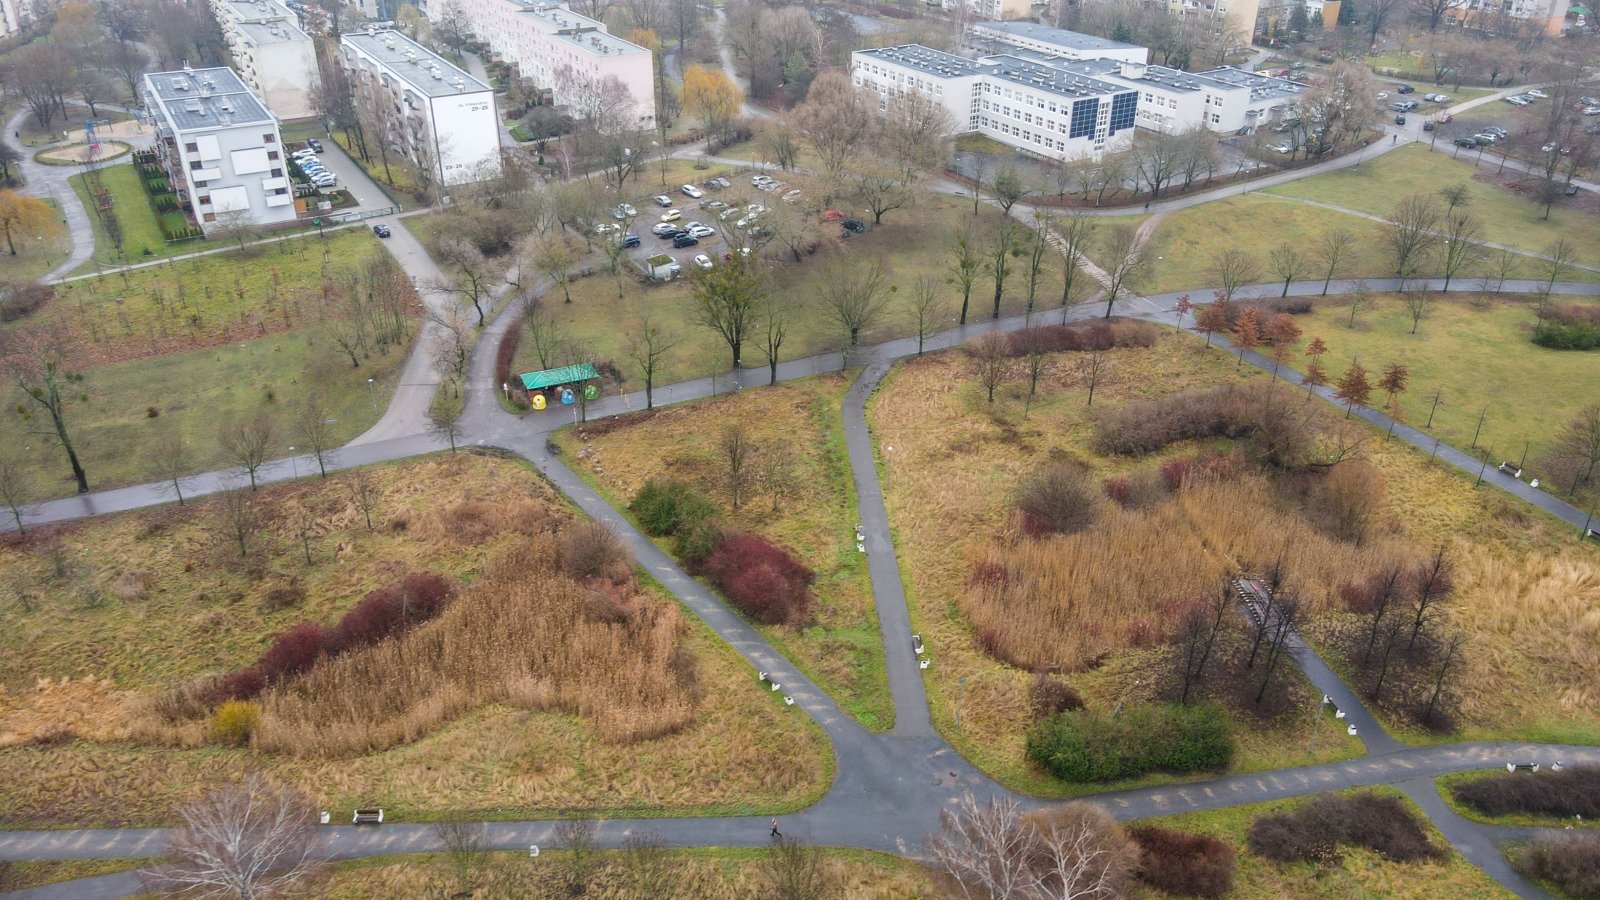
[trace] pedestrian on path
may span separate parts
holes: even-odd
[[[782,836],[778,826],[778,820],[774,817],[771,821],[771,837],[776,838],[781,838]]]
[[[1398,144],[1397,143],[1398,139],[1398,135],[1397,133],[1393,135],[1392,136],[1392,143]]]

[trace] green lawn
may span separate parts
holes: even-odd
[[[335,132],[330,138],[343,149],[356,165],[362,168],[373,180],[386,189],[392,200],[405,202],[414,200],[414,195],[420,188],[420,175],[416,167],[398,153],[393,153],[389,156],[387,170],[375,145],[369,141],[368,148],[373,158],[368,162],[364,161],[343,132]]]
[[[71,241],[57,221],[57,233],[39,239],[25,240],[20,237],[17,241],[17,255],[13,256],[6,252],[4,246],[0,244],[0,280],[27,280],[39,277],[65,260],[71,251]]]
[[[1390,215],[1398,201],[1414,193],[1431,193],[1448,186],[1462,184],[1469,189],[1471,209],[1484,224],[1484,240],[1535,252],[1563,237],[1575,246],[1579,262],[1600,266],[1600,217],[1584,214],[1559,204],[1551,210],[1548,222],[1542,219],[1542,210],[1531,201],[1491,183],[1473,178],[1476,171],[1468,161],[1451,159],[1445,148],[1430,153],[1425,145],[1413,145],[1388,153],[1367,163],[1265,189],[1264,193],[1310,199],[1379,216]]]
[[[204,246],[204,241],[189,241],[170,245],[165,240],[158,215],[151,206],[142,186],[138,170],[130,161],[103,167],[97,171],[102,186],[112,193],[115,212],[124,237],[121,251],[113,246],[95,209],[83,173],[71,177],[72,186],[93,221],[96,247],[95,258],[105,265],[136,263],[147,259],[189,252]]]
[[[780,356],[789,360],[839,348],[817,293],[817,278],[829,255],[842,254],[856,260],[881,259],[896,291],[882,320],[860,337],[863,344],[914,334],[907,312],[907,300],[917,277],[925,275],[940,280],[946,324],[953,326],[960,306],[959,288],[944,282],[950,267],[950,251],[955,235],[971,221],[980,248],[987,243],[1001,220],[999,211],[988,208],[975,220],[968,201],[929,193],[919,196],[915,207],[888,212],[882,225],[833,249],[825,249],[796,263],[787,252],[779,251],[770,264],[772,293],[792,298],[794,322]],[[692,297],[687,278],[663,285],[643,285],[631,274],[625,275],[620,298],[616,278],[604,273],[576,280],[571,286],[572,304],[563,303],[559,289],[545,296],[546,308],[553,310],[567,335],[585,346],[594,358],[614,360],[629,379],[628,388],[643,387],[623,353],[629,333],[646,313],[681,338],[657,376],[660,384],[729,370],[729,349],[714,332],[692,323]],[[1035,306],[1049,317],[1059,306],[1061,259],[1059,254],[1047,253]],[[1002,305],[1002,314],[1022,313],[1026,296],[1026,259],[1013,259]],[[992,313],[993,280],[982,276],[973,288],[969,321],[986,322]],[[524,339],[514,363],[518,372],[540,368],[530,340]],[[760,365],[763,359],[753,341],[744,346],[745,365]],[[697,248],[672,252],[687,267]],[[641,233],[648,247],[664,244],[652,235]],[[851,204],[840,201],[840,209],[853,209]],[[733,191],[722,192],[731,203]]]
[[[1370,850],[1342,847],[1338,860],[1320,865],[1312,863],[1278,864],[1250,852],[1246,839],[1251,824],[1258,816],[1291,810],[1307,802],[1306,798],[1293,799],[1142,820],[1138,824],[1148,824],[1217,837],[1233,846],[1238,851],[1233,890],[1226,895],[1234,900],[1251,900],[1282,897],[1325,898],[1383,897],[1416,900],[1424,898],[1504,898],[1512,896],[1480,870],[1453,851],[1412,802],[1405,800],[1405,806],[1421,819],[1435,846],[1446,848],[1448,855],[1443,861],[1389,862]],[[1397,796],[1398,792],[1383,786],[1361,791]],[[1148,889],[1144,897],[1168,896]]]
[[[1330,348],[1323,364],[1336,379],[1356,356],[1371,373],[1394,361],[1408,366],[1412,382],[1403,400],[1407,421],[1421,428],[1427,421],[1434,390],[1444,391],[1430,432],[1463,450],[1471,444],[1480,412],[1486,410],[1478,446],[1492,447],[1499,458],[1519,459],[1526,441],[1532,441],[1531,462],[1577,411],[1600,395],[1600,354],[1543,349],[1528,339],[1535,317],[1530,298],[1496,295],[1480,308],[1474,298],[1462,295],[1436,297],[1414,336],[1408,311],[1395,295],[1375,295],[1376,308],[1360,313],[1355,329],[1348,327],[1349,307],[1336,297],[1318,304],[1313,314],[1297,318],[1307,338],[1321,337]],[[1596,305],[1599,301],[1560,297],[1552,302]],[[1292,362],[1303,369],[1303,357]]]

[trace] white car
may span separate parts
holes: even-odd
[[[593,226],[593,230],[595,234],[603,235],[614,232],[621,232],[621,226],[616,224],[608,223],[598,223]]]
[[[1590,116],[1600,115],[1600,105],[1593,105],[1586,107],[1583,111],[1583,115]]]
[[[1548,94],[1538,89],[1531,89],[1524,92],[1523,96],[1535,99],[1548,99]]]
[[[791,190],[783,195],[782,198],[785,202],[792,203],[798,202],[802,195],[801,191],[797,189]]]
[[[683,194],[694,199],[699,199],[704,196],[703,191],[693,185],[685,184],[680,189]]]
[[[1515,106],[1524,107],[1528,105],[1533,101],[1521,96],[1511,96],[1504,98],[1506,103],[1507,102]]]
[[[294,152],[291,156],[297,160],[316,157],[316,152],[310,149],[303,149]]]
[[[713,268],[713,263],[709,256],[704,254],[700,254],[693,257],[693,263],[702,269],[709,269]]]
[[[1390,94],[1386,91],[1379,91],[1376,95],[1376,100],[1385,100],[1389,98]]]
[[[703,239],[716,235],[715,229],[700,223],[692,223],[688,226],[687,230],[690,235],[698,239]]]
[[[612,210],[613,217],[619,220],[637,216],[637,209],[631,205],[626,203],[621,203]]]
[[[751,183],[756,186],[760,186],[772,180],[770,177],[764,174],[758,174],[751,176]]]
[[[680,211],[676,210],[670,210],[660,216],[660,222],[665,223],[674,222],[682,219],[682,215]]]

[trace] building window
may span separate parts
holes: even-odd
[[[190,161],[189,167],[191,171],[195,171],[199,170],[203,168],[203,164],[200,160]]]
[[[205,204],[209,205],[211,201],[209,194],[204,194],[206,195],[201,195],[197,198],[197,202],[201,204]]]
[[[211,212],[207,212],[203,214],[202,220],[206,222],[212,222],[216,220],[216,214]]]
[[[198,153],[198,143],[190,142],[185,144],[185,150],[189,153]]]
[[[278,160],[280,157],[279,151],[274,150],[268,152],[268,160]]]
[[[281,168],[275,168],[271,170],[271,177],[282,177],[284,173]]]
[[[1110,133],[1114,134],[1119,131],[1133,128],[1136,114],[1137,102],[1137,94],[1131,92],[1118,95],[1112,101],[1110,113]]]
[[[263,137],[263,142],[266,144],[274,144],[276,141],[276,136],[273,134],[264,134]]]
[[[1072,109],[1069,137],[1074,138],[1091,135],[1094,130],[1094,124],[1098,109],[1099,103],[1097,99],[1088,99],[1074,102]]]

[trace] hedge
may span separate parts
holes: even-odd
[[[1600,324],[1589,322],[1570,322],[1566,323],[1547,321],[1537,326],[1533,335],[1533,341],[1540,346],[1550,349],[1583,351],[1600,349]]]
[[[1135,777],[1152,771],[1193,772],[1224,767],[1231,761],[1234,749],[1230,718],[1219,706],[1204,704],[1192,706],[1158,705],[1127,708],[1114,718],[1086,710],[1070,711],[1040,720],[1028,730],[1026,747],[1029,758],[1056,777],[1073,782],[1101,782]]]
[[[684,482],[674,479],[649,479],[641,488],[630,505],[644,530],[655,536],[671,535],[687,527],[714,517],[717,511],[715,505],[696,489]]]
[[[1600,766],[1580,766],[1562,771],[1533,774],[1515,774],[1503,773],[1456,783],[1451,786],[1451,792],[1456,801],[1481,813],[1492,816],[1523,814],[1568,818],[1579,816],[1590,819],[1600,818]]]

